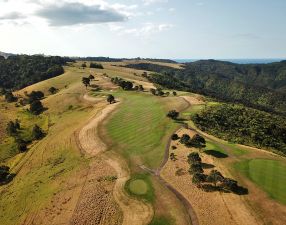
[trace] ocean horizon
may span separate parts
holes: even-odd
[[[286,60],[285,58],[273,58],[257,59],[251,58],[253,59],[216,59],[214,60],[222,61],[226,61],[239,64],[264,64],[278,62],[282,62],[280,61]],[[194,62],[202,59],[173,59],[175,61],[179,63],[185,63]],[[203,59],[204,60],[206,60],[207,59]]]

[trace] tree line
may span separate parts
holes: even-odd
[[[6,59],[0,56],[0,89],[14,90],[21,89],[25,87],[41,81],[47,79],[57,76],[64,73],[63,65],[65,65],[69,61],[73,61],[68,58],[66,58],[55,56],[47,57],[39,55],[27,56],[29,55],[14,55],[16,56],[11,56]]]

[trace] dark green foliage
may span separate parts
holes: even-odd
[[[10,173],[9,172],[10,168],[7,166],[1,165],[0,168],[0,184],[6,181]]]
[[[195,136],[188,142],[185,144],[189,147],[202,148],[204,148],[206,146],[206,142],[204,138],[198,134],[195,134],[197,135],[193,135]]]
[[[36,125],[33,127],[32,134],[34,140],[39,140],[45,136],[45,135],[41,128],[37,125]]]
[[[18,138],[16,138],[17,147],[19,151],[19,152],[23,152],[27,151],[27,142],[22,139]]]
[[[204,172],[202,166],[202,164],[198,162],[194,163],[193,162],[190,166],[189,171],[190,174],[202,173]]]
[[[179,139],[179,136],[177,134],[173,134],[171,137],[172,141],[173,139],[174,141]]]
[[[15,56],[11,56],[7,59],[3,60],[0,60],[0,87],[8,89],[20,89],[43,80],[51,78],[59,75],[64,72],[62,65],[71,60],[67,58],[57,57],[46,57],[38,55],[31,56],[23,55],[19,55]]]
[[[191,139],[189,135],[185,134],[184,133],[180,139],[180,143],[185,144],[187,144],[190,140]]]
[[[168,112],[167,117],[168,117],[175,120],[178,118],[179,114],[180,113],[175,110],[172,110]]]
[[[50,87],[48,91],[52,94],[55,94],[58,90],[58,89],[54,87]]]
[[[9,91],[5,93],[5,99],[9,104],[11,102],[15,102],[17,99],[13,94],[11,91]]]
[[[104,69],[105,68],[101,65],[103,64],[94,63],[90,63],[90,68]]]
[[[133,88],[133,83],[129,81],[126,81],[121,78],[115,77],[116,78],[111,78],[111,82],[119,86],[124,90],[132,90]]]
[[[37,100],[35,101],[33,101],[30,105],[30,112],[35,115],[37,115],[41,114],[44,110],[44,108],[41,102],[42,101]]]
[[[201,185],[201,183],[206,182],[207,177],[208,176],[202,173],[196,173],[193,175],[192,182],[192,183],[197,184],[199,188]]]
[[[269,148],[278,150],[285,154],[286,152],[286,121],[284,117],[279,116],[253,109],[237,105],[222,104],[216,106],[208,107],[198,114],[193,117],[193,121],[201,130],[206,131],[214,135],[232,142],[249,145],[253,145],[262,148]]]
[[[6,128],[7,134],[10,136],[16,136],[18,132],[19,128],[20,130],[20,125],[18,121],[14,122],[13,121],[9,121]]]
[[[188,157],[188,163],[190,164],[201,163],[202,161],[202,160],[198,153],[197,152],[193,152],[189,154]]]
[[[28,95],[29,99],[29,103],[31,103],[37,100],[41,100],[44,96],[44,93],[40,91],[33,91]]]
[[[115,97],[114,96],[110,94],[110,95],[107,96],[107,101],[111,104],[115,102]]]
[[[212,170],[208,176],[207,178],[207,182],[210,182],[213,183],[216,187],[218,182],[222,182],[224,179],[224,178],[220,172],[216,170]]]
[[[86,77],[83,77],[82,80],[83,85],[84,84],[86,88],[90,85],[90,79]]]
[[[177,92],[175,91],[173,91],[173,95],[176,96],[177,96]]]

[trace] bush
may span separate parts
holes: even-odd
[[[52,94],[55,94],[58,90],[58,89],[54,87],[50,87],[48,91]]]
[[[187,144],[191,138],[190,137],[189,135],[185,134],[184,133],[180,139],[180,143],[185,144]]]
[[[105,68],[101,65],[103,64],[94,63],[90,63],[90,68],[103,69]]]
[[[5,100],[9,103],[14,102],[18,99],[13,95],[13,93],[9,91],[10,92],[6,92],[5,95]]]

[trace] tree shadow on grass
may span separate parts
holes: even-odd
[[[214,150],[205,150],[204,153],[206,153],[208,155],[215,156],[213,157],[220,158],[226,158],[229,156],[227,154]]]

